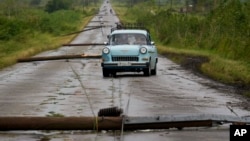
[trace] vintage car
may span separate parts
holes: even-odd
[[[133,29],[125,28],[127,29],[119,28],[112,31],[110,35],[108,35],[108,42],[105,43],[105,46],[102,51],[102,62],[101,64],[103,73],[103,77],[107,77],[111,75],[115,76],[117,72],[143,72],[145,76],[156,75],[157,71],[157,63],[158,59],[157,54],[157,49],[154,44],[154,43],[151,39],[149,32],[145,29]]]

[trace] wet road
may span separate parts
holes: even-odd
[[[128,116],[146,116],[182,114],[219,114],[239,116],[250,115],[249,111],[237,105],[242,102],[242,98],[227,90],[216,90],[212,86],[222,85],[212,81],[197,76],[186,70],[164,57],[159,56],[158,70],[156,76],[145,77],[142,73],[118,73],[118,77],[103,78],[100,63],[101,59],[85,59],[71,60],[49,61],[26,63],[20,63],[0,71],[0,116],[43,116],[59,114],[65,116],[96,116],[99,109],[108,107],[115,106],[125,109]],[[54,141],[63,140],[87,140],[91,141],[98,140],[102,141],[119,140],[129,141],[136,140],[150,141],[154,140],[161,141],[180,141],[184,139],[188,141],[198,141],[202,140],[207,141],[229,141],[229,125],[212,128],[193,128],[180,131],[174,129],[154,131],[149,130],[130,132],[124,132],[124,138],[119,138],[120,132],[108,132],[104,131],[97,134],[93,132],[74,131],[56,132],[22,131],[0,132],[0,136],[1,140],[15,141],[26,140],[49,140]],[[37,56],[80,54],[82,53],[89,54],[100,54],[102,46],[80,46],[75,47],[62,47],[59,49],[42,53]],[[110,31],[110,27],[106,28],[93,30],[79,34],[72,43],[102,43],[107,40],[107,35]],[[104,23],[106,25],[111,25],[115,26],[115,22],[119,21],[117,17],[109,12],[110,5],[105,3],[101,6],[99,15],[95,16],[92,21],[109,21]],[[89,25],[100,25],[100,22],[90,22]]]

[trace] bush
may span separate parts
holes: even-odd
[[[76,12],[71,10],[61,10],[51,13],[50,14],[42,11],[34,10],[27,10],[27,11],[23,13],[23,15],[18,18],[13,18],[1,17],[0,20],[0,40],[5,40],[16,39],[16,37],[20,38],[22,36],[28,36],[25,34],[31,34],[36,31],[40,31],[42,33],[50,33],[57,36],[61,34],[64,34],[70,32],[76,31],[80,23],[81,25],[81,20],[82,16],[80,12]]]
[[[80,20],[81,16],[80,13],[77,13],[73,11],[69,10],[60,10],[55,12],[54,12],[50,14],[45,14],[40,20],[39,25],[38,27],[41,32],[47,32],[51,33],[55,35],[61,35],[59,34],[75,31],[77,28],[77,26],[75,26],[80,24]]]
[[[206,46],[213,49],[224,57],[236,60],[241,59],[239,60],[244,60],[249,59],[249,55],[245,52],[250,52],[250,45],[248,39],[249,41],[250,33],[250,19],[249,14],[246,10],[250,8],[249,5],[249,1],[248,4],[244,4],[237,0],[231,0],[229,3],[222,5],[212,12],[207,19],[207,22],[209,22],[209,26],[208,28],[213,32],[210,32],[210,36],[206,39],[203,40],[208,40],[211,42],[217,42],[217,46],[213,47],[209,44]]]
[[[27,23],[22,19],[8,19],[4,17],[0,18],[0,40],[10,40],[14,38],[19,35],[21,35],[23,31],[25,31],[28,27]]]

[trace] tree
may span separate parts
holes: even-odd
[[[62,10],[62,9],[66,10],[70,8],[72,3],[71,0],[49,0],[47,4],[46,3],[45,11],[49,12],[50,13],[51,13],[58,10]]]

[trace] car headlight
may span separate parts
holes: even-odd
[[[101,51],[105,54],[108,54],[110,52],[109,48],[105,48]]]
[[[147,53],[147,48],[143,47],[141,48],[140,49],[140,53],[144,54]]]

